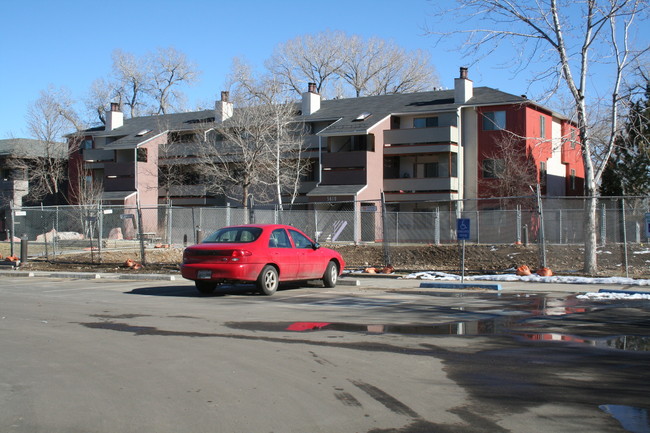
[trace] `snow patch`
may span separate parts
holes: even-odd
[[[578,284],[610,284],[623,285],[650,286],[650,279],[636,279],[621,277],[604,277],[596,278],[572,276],[547,276],[543,277],[538,275],[519,276],[514,274],[504,274],[502,275],[483,275],[465,276],[465,280],[484,281],[497,281],[514,282],[518,281],[527,282],[557,283]],[[410,279],[433,280],[444,281],[453,281],[460,280],[461,276],[442,272],[426,271],[409,274],[403,278]]]
[[[650,294],[633,293],[627,294],[623,293],[605,292],[587,292],[587,293],[575,296],[580,299],[599,300],[650,300]]]

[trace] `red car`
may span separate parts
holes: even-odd
[[[267,225],[246,225],[226,227],[208,236],[199,244],[188,247],[184,251],[181,272],[184,278],[195,281],[197,289],[204,294],[212,293],[217,286],[223,283],[254,282],[261,293],[271,295],[277,290],[279,282],[321,279],[325,287],[334,287],[345,266],[345,262],[338,252],[320,246],[301,231],[291,226],[272,224]]]

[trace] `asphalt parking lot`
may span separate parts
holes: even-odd
[[[446,289],[419,287],[424,281],[374,277],[345,278],[334,290],[317,285],[286,285],[270,298],[253,293],[250,286],[229,286],[211,296],[200,296],[191,282],[183,280],[99,278],[84,276],[31,277],[0,275],[0,432],[208,432],[498,432],[563,431],[608,432],[647,431],[650,405],[650,344],[649,301],[640,300],[597,301],[576,296],[603,286],[501,283],[502,289]]]

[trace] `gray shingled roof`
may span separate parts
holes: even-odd
[[[46,147],[43,142],[39,140],[18,138],[16,139],[6,139],[0,140],[0,156],[10,156],[22,158],[27,158],[46,157]],[[59,158],[65,158],[67,154],[67,143],[55,142],[49,149],[51,153]]]
[[[306,194],[309,196],[354,196],[361,191],[367,186],[365,185],[319,185]]]
[[[123,126],[111,131],[95,128],[85,131],[90,135],[97,137],[120,137],[105,147],[107,149],[117,149],[134,148],[166,131],[173,131],[194,130],[200,122],[212,123],[214,120],[214,110],[202,110],[204,111],[176,113],[163,115],[136,117],[124,120]],[[145,130],[151,131],[141,136],[136,135]]]
[[[136,191],[103,191],[101,199],[105,201],[110,201],[123,200],[132,195],[136,194]]]
[[[317,135],[359,135],[366,134],[370,128],[390,114],[430,113],[455,110],[460,105],[454,103],[454,89],[436,91],[327,100],[323,100],[319,110],[310,115],[303,116],[299,119],[311,122],[328,121],[335,121]],[[84,131],[89,135],[100,137],[117,137],[117,139],[104,148],[134,148],[166,131],[193,131],[201,123],[211,124],[214,120],[214,110],[203,111],[178,113],[163,115],[139,117],[124,120],[123,126],[112,131],[105,131],[101,128],[94,128]],[[475,87],[473,91],[473,96],[464,106],[496,105],[529,102],[525,97],[517,96],[487,87]],[[371,113],[364,121],[354,121],[363,112]],[[140,132],[148,129],[152,131],[142,136],[136,136]]]
[[[454,90],[436,91],[387,95],[322,101],[320,109],[311,115],[304,117],[310,121],[322,121],[334,119],[341,119],[323,130],[317,135],[359,135],[364,134],[377,122],[392,114],[400,114],[441,112],[454,110],[461,105],[454,103]],[[473,96],[464,106],[497,105],[524,102],[528,99],[487,87],[478,87],[473,89]],[[365,112],[371,113],[364,121],[354,121],[358,116]]]

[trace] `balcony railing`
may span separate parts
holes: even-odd
[[[135,164],[131,162],[117,163],[109,162],[105,162],[105,176],[135,176]]]
[[[447,126],[445,127],[419,128],[401,129],[388,130],[384,131],[384,144],[401,145],[429,143],[458,143],[458,131],[456,126]]]
[[[362,167],[367,167],[368,156],[368,152],[364,151],[352,151],[348,152],[323,153],[322,158],[323,167],[332,168]]]
[[[115,152],[111,150],[95,149],[83,149],[83,157],[84,161],[89,162],[114,161],[115,157]]]
[[[384,147],[384,155],[426,154],[437,153],[458,153],[459,146],[454,144],[411,144],[409,145],[388,145]]]
[[[409,192],[430,191],[458,191],[458,177],[442,177],[440,178],[410,178],[388,179],[384,179],[383,183],[384,187],[384,191],[388,192],[399,191]]]

